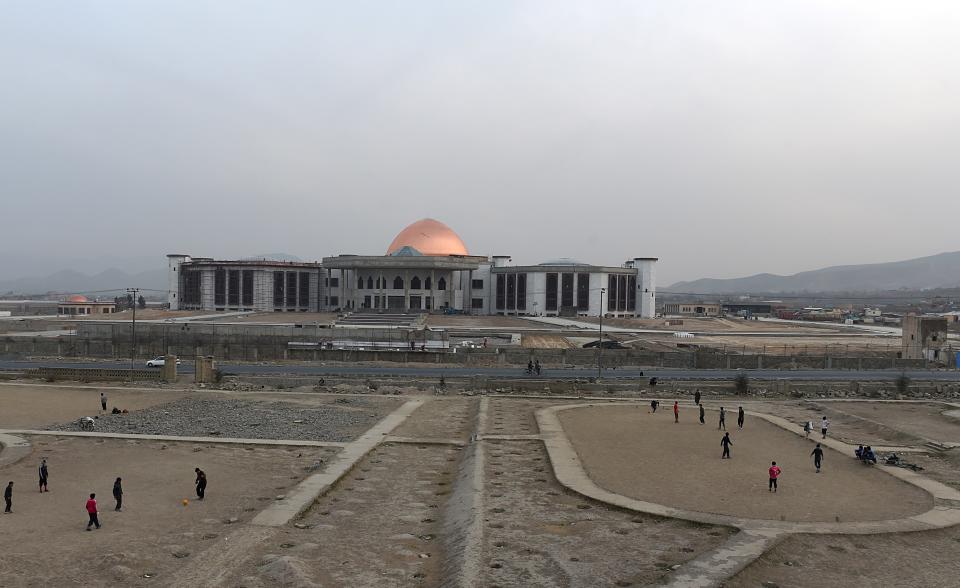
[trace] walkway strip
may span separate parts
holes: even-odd
[[[318,497],[326,492],[355,466],[358,462],[383,441],[384,437],[398,426],[425,402],[419,399],[406,402],[353,442],[347,444],[335,457],[325,470],[312,475],[300,483],[284,498],[275,502],[255,516],[250,524],[265,526],[283,526],[310,507]]]
[[[776,531],[741,531],[717,548],[705,553],[686,563],[677,571],[671,575],[667,587],[672,588],[706,588],[720,585],[758,558],[775,544],[784,535]]]
[[[347,447],[350,443],[303,440],[286,440],[208,436],[202,437],[116,433],[88,431],[66,431],[15,429],[0,430],[0,433],[27,435],[67,437],[77,437],[174,442],[211,443],[250,445],[290,446],[305,447],[333,447],[340,448]]]

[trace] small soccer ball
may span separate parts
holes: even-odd
[[[189,502],[189,500],[185,498],[185,499],[182,500],[182,505],[184,506],[188,506]]]

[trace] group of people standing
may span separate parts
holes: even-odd
[[[726,409],[722,405],[719,409],[718,430],[723,430],[724,434],[720,442],[722,450],[721,459],[730,459],[733,441],[726,429]],[[776,461],[772,461],[768,473],[768,491],[777,493],[779,476],[783,473]],[[825,451],[818,442],[810,455],[813,459],[816,473],[820,473]],[[699,411],[699,424],[705,424],[705,411],[700,390],[696,390],[694,399]],[[875,463],[876,459],[869,447],[865,448],[861,446],[856,452],[858,459],[872,459]],[[739,430],[743,429],[745,421],[745,411],[741,405],[737,410],[737,426]],[[830,423],[826,416],[823,416],[820,425],[822,438],[826,438]],[[679,402],[675,400],[673,406],[674,422],[679,424]],[[808,438],[813,429],[813,422],[807,421],[804,425],[804,431]],[[655,413],[660,404],[659,400],[654,399],[650,401],[651,413]]]
[[[90,493],[85,505],[85,509],[88,515],[87,531],[102,528],[99,519],[99,508],[96,498],[96,493]],[[49,468],[46,458],[43,458],[38,467],[38,486],[40,494],[49,492]],[[124,491],[121,477],[116,477],[111,491],[115,502],[114,512],[122,512]],[[198,467],[194,470],[196,475],[195,482],[196,493],[199,500],[204,500],[207,483],[207,474]],[[12,514],[14,481],[9,481],[5,488],[3,496],[5,504],[4,514]],[[107,399],[105,394],[101,392],[100,397],[101,411],[107,411]]]

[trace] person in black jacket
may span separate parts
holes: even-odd
[[[7,514],[12,512],[12,495],[14,482],[10,481],[5,489],[4,493],[5,507],[4,513]]]
[[[41,493],[50,491],[47,486],[48,484],[48,469],[46,459],[42,459],[41,463],[38,470],[39,478],[39,490]]]
[[[721,441],[723,449],[722,459],[730,459],[730,446],[732,445],[732,441],[727,431]]]
[[[195,468],[196,478],[195,482],[196,488],[196,493],[199,500],[203,500],[205,493],[205,489],[207,485],[207,478],[205,473],[199,468]]]
[[[823,451],[820,443],[817,443],[816,446],[810,455],[814,457],[814,464],[816,468],[816,473],[820,473],[823,454]]]
[[[123,490],[122,489],[122,479],[119,477],[117,477],[113,486],[113,495],[115,499],[116,503],[115,511],[121,511],[122,505]]]
[[[745,418],[745,412],[741,405],[739,408],[738,406],[738,419],[737,421],[739,430],[743,428],[743,426]]]

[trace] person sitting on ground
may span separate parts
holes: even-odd
[[[857,459],[862,459],[863,457],[864,447],[861,443],[855,451],[855,455]]]
[[[866,462],[871,462],[875,464],[877,463],[877,459],[875,454],[871,447],[867,446],[864,451],[863,456],[863,460]]]

